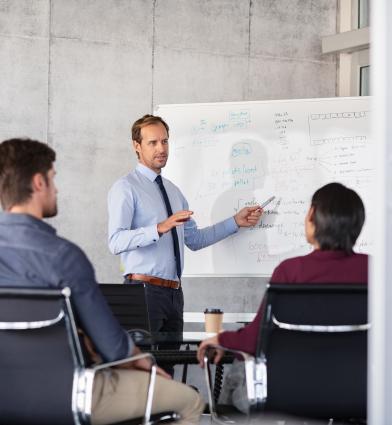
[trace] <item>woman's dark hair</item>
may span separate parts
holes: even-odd
[[[364,224],[365,216],[365,210],[362,200],[356,192],[339,183],[331,183],[322,187],[315,192],[312,198],[311,205],[313,208],[313,217],[311,218],[315,226],[315,238],[319,245],[321,250],[343,250],[350,254]]]

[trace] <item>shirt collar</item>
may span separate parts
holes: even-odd
[[[56,230],[50,225],[42,220],[36,218],[31,215],[27,214],[17,213],[10,213],[2,212],[0,215],[0,224],[9,225],[23,225],[32,226],[40,229],[49,233],[56,234]]]
[[[141,174],[147,178],[152,182],[154,182],[158,174],[156,173],[152,170],[144,165],[140,163],[138,163],[136,167],[136,170],[141,173]]]

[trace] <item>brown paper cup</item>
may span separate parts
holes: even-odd
[[[204,311],[205,317],[205,331],[208,333],[219,333],[222,328],[223,315],[223,311],[219,309],[207,309]]]

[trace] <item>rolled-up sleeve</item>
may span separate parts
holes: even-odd
[[[129,251],[144,247],[156,243],[159,239],[159,235],[157,229],[157,224],[153,224],[149,226],[141,227],[136,229],[132,229],[132,225],[135,209],[135,201],[133,197],[132,191],[125,181],[118,181],[113,186],[109,192],[108,197],[108,213],[109,217],[108,224],[108,238],[109,248],[112,253],[116,255]]]

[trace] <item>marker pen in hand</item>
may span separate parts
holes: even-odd
[[[260,205],[260,209],[263,209],[264,208],[275,199],[275,196],[272,196]]]

